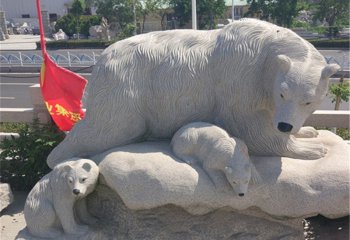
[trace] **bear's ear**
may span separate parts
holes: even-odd
[[[82,167],[82,168],[88,172],[90,171],[92,167],[90,163],[87,162],[83,164]]]
[[[285,55],[277,55],[276,60],[277,65],[283,74],[286,74],[289,70],[291,66],[291,61],[289,57]]]
[[[223,169],[227,172],[227,173],[232,174],[233,171],[231,167],[227,166]]]
[[[337,72],[340,68],[340,66],[336,64],[331,64],[327,65],[322,71],[322,73],[321,77],[324,78],[328,78]]]
[[[261,182],[261,178],[260,175],[256,169],[253,163],[249,164],[251,165],[251,181],[253,184],[257,184]]]
[[[63,168],[63,172],[68,172],[72,170],[72,166],[68,165],[65,165]]]

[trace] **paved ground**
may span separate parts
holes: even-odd
[[[2,211],[0,215],[0,228],[1,230],[0,235],[0,239],[3,240],[14,240],[20,230],[22,230],[26,226],[23,213],[23,209],[25,201],[27,194],[24,192],[14,192],[14,202],[7,208]]]
[[[0,50],[31,50],[36,49],[36,42],[39,42],[40,40],[40,36],[36,35],[10,35],[9,34],[10,38],[0,42]],[[45,40],[49,40],[50,42],[50,38]]]

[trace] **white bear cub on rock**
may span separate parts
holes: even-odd
[[[78,225],[75,219],[74,206],[76,201],[85,197],[93,191],[97,183],[99,172],[98,166],[93,161],[86,159],[77,159],[75,158],[57,165],[53,170],[42,178],[34,187],[29,194],[26,201],[24,209],[24,214],[28,229],[31,234],[37,237],[50,238],[58,238],[63,232],[67,234],[82,235],[87,232],[89,226],[83,225]],[[86,209],[86,202],[82,200],[82,203]]]
[[[247,191],[249,182],[257,183],[260,181],[260,177],[249,157],[248,153],[248,149],[244,142],[236,138],[230,137],[226,131],[212,124],[201,122],[194,122],[184,126],[177,131],[173,137],[171,143],[172,149],[175,155],[189,164],[195,164],[199,163],[207,173],[218,190],[227,190],[227,180],[233,189],[239,196],[243,196]]]

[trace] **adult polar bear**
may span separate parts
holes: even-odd
[[[200,121],[211,122],[224,128],[232,135],[245,141],[252,154],[261,155],[274,155],[305,159],[315,159],[323,156],[326,152],[322,144],[315,139],[295,138],[316,136],[317,132],[311,128],[301,128],[304,122],[325,96],[328,88],[328,78],[339,69],[339,65],[327,65],[322,55],[310,44],[291,31],[266,22],[250,19],[240,20],[219,30],[204,31],[182,30],[155,32],[137,36],[118,42],[107,48],[94,68],[92,80],[88,84],[87,94],[86,115],[51,153],[48,158],[48,163],[51,168],[65,159],[92,155],[110,148],[142,140],[148,138],[170,138],[181,127],[189,122]]]

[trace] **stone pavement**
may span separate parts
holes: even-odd
[[[10,38],[3,41],[0,41],[0,50],[35,50],[36,48],[36,42],[40,42],[40,36],[38,35],[9,35]],[[46,37],[46,41],[50,41],[50,39]]]
[[[3,240],[14,240],[20,230],[22,230],[26,225],[24,218],[23,211],[24,204],[27,196],[27,192],[14,192],[14,202],[0,213],[0,239]]]

